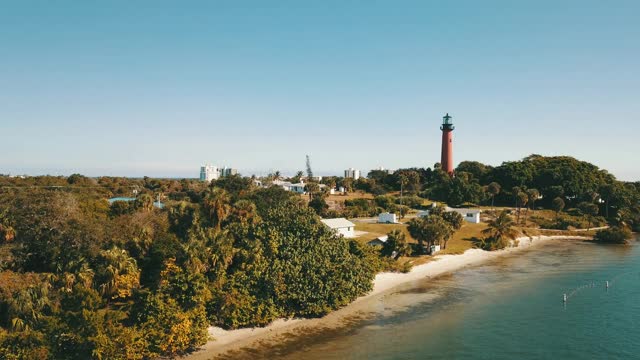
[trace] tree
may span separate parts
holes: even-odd
[[[594,241],[602,243],[617,244],[627,244],[629,239],[631,239],[632,235],[631,231],[628,228],[615,226],[607,229],[598,230],[594,237]]]
[[[11,226],[7,226],[3,225],[0,224],[0,240],[2,240],[6,242],[8,242],[12,241],[15,237],[15,231]]]
[[[496,219],[490,220],[487,228],[483,230],[483,234],[486,236],[484,246],[485,250],[489,250],[502,249],[508,245],[508,241],[515,238],[518,233],[514,226],[516,225],[506,210],[503,210]]]
[[[615,196],[618,191],[617,187],[613,184],[606,184],[602,186],[601,186],[599,190],[599,192],[604,199],[605,203],[605,216],[608,220],[609,218],[609,208],[611,198]]]
[[[597,215],[599,211],[598,206],[592,203],[588,202],[583,202],[577,205],[579,210],[587,220],[588,222],[588,226],[587,231],[590,230],[593,221],[593,217]]]
[[[491,168],[486,165],[476,161],[461,161],[455,171],[455,173],[464,172],[471,174],[474,178],[479,180],[483,178],[484,176]]]
[[[410,209],[408,206],[402,205],[398,205],[397,208],[398,213],[400,214],[400,218],[403,219],[404,219],[407,214],[409,213]]]
[[[520,219],[521,209],[523,207],[527,204],[528,200],[528,195],[521,191],[517,194],[516,198],[517,214],[517,221],[518,225],[520,223]],[[525,220],[525,227],[526,225],[526,218]]]
[[[409,223],[408,229],[412,237],[418,240],[421,251],[425,248],[423,244],[426,242],[428,247],[436,243],[440,244],[444,242],[444,249],[447,243],[454,231],[450,224],[445,221],[441,216],[435,215],[428,215],[430,216],[412,219]]]
[[[226,190],[219,188],[214,188],[205,195],[204,205],[209,215],[209,217],[217,230],[220,230],[223,223],[229,215],[231,208],[230,203],[231,199]]]
[[[491,182],[487,187],[487,191],[491,196],[491,206],[494,207],[494,204],[495,196],[499,194],[501,190],[501,185],[496,182]]]
[[[319,184],[314,181],[310,180],[305,186],[305,190],[306,190],[309,196],[309,199],[314,199],[312,198],[316,197],[320,190],[320,188]]]
[[[528,199],[528,203],[531,205],[531,209],[535,211],[535,205],[536,199],[537,201],[540,196],[540,194],[538,190],[536,189],[528,189],[527,192]]]
[[[444,220],[451,225],[454,230],[459,230],[462,226],[464,222],[464,219],[462,215],[456,211],[444,211],[441,216]]]
[[[97,275],[97,280],[101,294],[109,300],[123,300],[132,296],[133,290],[140,286],[140,272],[136,262],[125,250],[115,247],[101,252],[101,258],[103,265]]]
[[[410,244],[406,240],[405,233],[398,229],[395,229],[387,234],[387,241],[385,242],[381,251],[381,254],[385,256],[394,256],[395,258],[403,256],[407,256],[411,255],[412,250]]]
[[[353,190],[353,178],[344,178],[342,182],[342,186],[345,188],[345,192],[352,192]]]
[[[514,186],[511,191],[513,198],[515,207],[518,207],[518,194],[521,193],[521,188],[518,186]]]
[[[142,209],[145,211],[151,211],[153,208],[154,201],[152,196],[148,193],[144,193],[139,196],[138,197],[135,201],[137,207]]]
[[[255,223],[261,220],[257,212],[257,208],[255,204],[249,200],[243,199],[237,201],[231,208],[229,215],[228,221],[232,223],[244,224]]]
[[[556,218],[558,217],[560,212],[564,209],[565,205],[565,204],[564,200],[560,197],[555,197],[557,198],[554,198],[551,205],[553,210],[556,212]]]
[[[528,189],[526,193],[528,198],[527,202],[530,204],[531,211],[535,211],[535,201],[539,198],[540,194],[538,190],[536,189]],[[528,213],[529,208],[527,208],[524,221],[526,226],[527,219]]]
[[[400,185],[400,204],[403,205],[403,195],[404,187],[406,187],[409,183],[409,179],[404,173],[400,173],[398,177],[398,181]]]
[[[319,216],[324,216],[325,214],[329,208],[329,206],[324,199],[324,198],[320,196],[316,196],[308,203],[309,207],[313,209]]]

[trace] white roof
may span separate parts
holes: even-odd
[[[453,211],[461,213],[471,213],[475,214],[477,213],[481,213],[481,210],[479,209],[461,208],[447,208],[447,211]]]
[[[280,180],[274,180],[271,182],[273,185],[282,186],[290,186],[292,185],[291,182]]]
[[[382,242],[386,242],[388,239],[388,235],[383,235],[385,236],[381,236],[375,239],[376,240],[378,240]]]
[[[342,228],[353,227],[356,225],[345,218],[333,218],[331,219],[322,219],[321,221],[327,226],[332,229],[337,229]]]

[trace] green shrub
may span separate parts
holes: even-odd
[[[597,231],[594,237],[594,241],[602,243],[619,244],[624,244],[628,243],[628,240],[631,239],[632,235],[631,231],[629,229],[622,227],[613,227],[611,228],[605,229]]]

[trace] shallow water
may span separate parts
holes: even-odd
[[[392,292],[367,303],[364,316],[353,319],[344,328],[310,332],[276,347],[264,346],[251,352],[250,357],[297,359],[576,359],[640,359],[640,287],[640,246],[607,246],[573,242],[569,244],[554,244],[515,256],[502,258],[494,264],[466,269],[436,280],[424,280],[407,284]],[[570,296],[564,305],[561,296],[565,293]],[[604,284],[609,281],[609,290]]]

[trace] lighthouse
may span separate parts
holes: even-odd
[[[446,172],[450,175],[453,175],[453,137],[452,135],[454,128],[452,121],[452,117],[447,113],[443,118],[443,122],[440,128],[442,131],[442,138],[441,161],[441,169]]]

